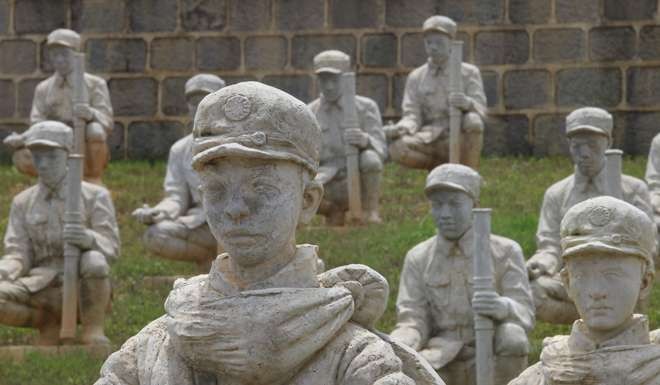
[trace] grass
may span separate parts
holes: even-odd
[[[300,230],[298,236],[299,243],[319,244],[321,256],[329,268],[349,263],[363,263],[371,266],[388,278],[391,288],[389,307],[378,325],[380,330],[390,331],[395,323],[395,303],[399,274],[405,253],[413,246],[434,234],[435,229],[428,213],[428,205],[423,194],[425,172],[409,170],[390,164],[386,167],[381,204],[384,221],[382,225],[361,228],[329,229],[318,225],[320,221]],[[112,313],[106,322],[106,331],[116,348],[163,312],[163,303],[169,289],[144,289],[141,284],[142,277],[156,275],[192,274],[196,270],[192,264],[173,262],[149,257],[143,248],[140,239],[145,227],[132,220],[130,212],[144,203],[154,204],[161,198],[161,186],[165,168],[164,162],[115,162],[110,165],[104,178],[112,193],[117,212],[122,238],[122,251],[120,260],[113,265],[114,297]],[[562,158],[492,158],[483,160],[481,171],[486,180],[482,190],[482,206],[493,208],[492,228],[494,233],[514,239],[520,243],[527,257],[533,253],[538,212],[545,189],[552,183],[571,173],[570,160]],[[3,363],[0,367],[0,385],[92,384],[96,380],[102,362],[79,352],[57,357],[32,354],[22,363]],[[32,181],[7,166],[0,166],[0,188],[7,192],[0,197],[0,231],[4,233],[12,196],[30,185]],[[567,327],[538,323],[531,336],[532,348],[530,363],[537,361],[543,337],[566,333]],[[28,343],[34,335],[32,331],[18,328],[0,327],[0,345]],[[624,173],[643,178],[646,158],[625,158]],[[652,328],[656,328],[660,320],[660,288],[655,287],[649,313]]]

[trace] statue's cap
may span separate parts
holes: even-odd
[[[70,152],[73,146],[73,132],[72,128],[65,124],[58,121],[44,121],[33,124],[24,135],[26,139],[25,141],[27,148],[40,145],[44,146],[64,149]]]
[[[219,77],[215,75],[211,74],[199,74],[192,77],[186,81],[185,86],[185,95],[187,96],[196,93],[211,93],[217,91],[225,86],[225,81]]]
[[[574,110],[566,118],[566,135],[569,137],[579,132],[591,132],[606,136],[610,140],[613,127],[613,122],[612,115],[604,109],[593,107],[585,107]]]
[[[49,34],[47,38],[47,45],[62,45],[70,48],[76,51],[80,51],[81,42],[81,38],[79,34],[73,30],[67,29],[56,29]]]
[[[441,189],[445,189],[458,190],[466,193],[476,202],[479,200],[481,177],[477,172],[469,167],[459,164],[451,164],[447,163],[439,166],[433,169],[428,175],[426,181],[425,192],[427,196],[433,191]]]
[[[423,33],[432,32],[439,32],[448,35],[453,39],[455,37],[457,30],[457,26],[455,22],[450,18],[445,16],[438,15],[434,15],[425,20],[422,27]]]
[[[283,91],[259,82],[250,81],[230,85],[208,95],[200,102],[196,114],[193,131],[193,167],[198,170],[210,161],[223,157],[238,157],[286,160],[296,162],[315,174],[318,168],[321,137],[321,131],[314,115],[306,104]]]
[[[338,74],[350,71],[350,56],[342,51],[336,50],[326,50],[316,55],[313,60],[314,70],[315,74],[326,72]]]

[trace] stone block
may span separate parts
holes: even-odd
[[[405,86],[408,74],[401,73],[399,74],[395,74],[392,78],[392,102],[391,106],[395,111],[397,115],[401,115],[401,106],[403,97],[405,90]]]
[[[10,15],[9,0],[0,0],[0,34],[5,34],[9,32],[9,25]]]
[[[550,102],[551,94],[551,82],[550,73],[545,70],[510,70],[504,76],[504,104],[506,109],[514,109],[537,108],[541,107]]]
[[[144,72],[146,64],[146,44],[144,40],[136,38],[130,39],[90,39],[86,41],[87,64],[87,70],[93,73],[98,72],[112,73],[113,72]]]
[[[531,154],[531,147],[529,139],[529,121],[526,115],[489,115],[484,132],[484,146],[482,152],[483,155],[519,155],[526,156]]]
[[[660,131],[660,127],[657,122],[660,121],[660,112],[623,112],[615,115],[615,126],[620,127],[624,130],[623,142],[620,148],[628,155],[638,155],[647,156],[649,152],[650,146],[653,139]]]
[[[68,4],[62,4],[62,2],[50,0],[22,0],[15,1],[14,16],[14,29],[17,34],[36,33],[41,33],[46,34],[57,28],[65,28],[67,25]]]
[[[401,62],[403,66],[412,68],[417,67],[425,63],[427,59],[427,55],[425,49],[423,37],[423,33],[405,33],[401,39]]]
[[[8,40],[0,41],[0,73],[5,74],[28,74],[34,72],[37,68],[37,45],[30,40],[16,39],[18,40]]]
[[[373,99],[377,104],[382,115],[386,109],[389,93],[389,81],[387,76],[382,74],[358,74],[356,81],[356,90],[357,94]]]
[[[300,36],[294,36],[292,40],[292,51],[291,58],[293,67],[300,69],[311,69],[313,66],[313,57],[317,54],[323,51],[333,49],[339,50],[351,56],[351,63],[354,67],[356,59],[356,39],[351,35],[304,35]]]
[[[126,158],[125,141],[125,128],[123,124],[119,122],[115,122],[114,127],[112,131],[109,135],[107,139],[107,144],[110,151],[111,160],[121,160]]]
[[[509,0],[509,18],[512,23],[517,24],[545,24],[549,20],[551,12],[551,1],[545,0]]]
[[[559,114],[542,114],[535,117],[533,121],[533,155],[538,157],[560,155],[569,156],[568,143],[565,134],[565,115]]]
[[[627,70],[627,82],[626,99],[629,104],[633,106],[652,106],[660,104],[660,94],[658,90],[660,86],[660,67],[632,67]]]
[[[189,77],[171,77],[163,80],[161,84],[161,110],[165,115],[174,116],[182,116],[187,115],[188,111],[185,96],[185,84]]]
[[[220,31],[224,29],[227,23],[226,21],[227,15],[226,8],[227,0],[183,0],[181,4],[181,24],[184,30],[189,31]]]
[[[288,53],[288,43],[286,38],[282,36],[254,36],[248,37],[245,41],[245,64],[246,68],[251,70],[268,69],[281,69],[285,67],[287,63]]]
[[[91,0],[80,0],[72,3],[72,25],[73,29],[83,32],[122,32],[125,27],[125,15],[126,9],[125,2],[121,1]]]
[[[555,12],[557,21],[561,23],[584,22],[596,22],[600,20],[600,0],[582,0],[578,1],[572,0],[555,0]]]
[[[312,88],[313,82],[311,77],[307,75],[270,75],[264,77],[262,81],[264,83],[280,89],[294,96],[304,102],[307,103],[311,102],[313,98],[312,93]]]
[[[387,33],[381,34],[367,34],[362,37],[362,64],[368,67],[395,67],[397,64],[397,39],[396,35]]]
[[[330,23],[331,27],[336,29],[345,28],[378,28],[380,23],[379,17],[382,12],[383,3],[379,0],[362,0],[358,1],[352,0],[331,0],[329,3]]]
[[[35,90],[38,84],[45,79],[41,78],[36,79],[24,79],[19,82],[18,87],[17,110],[18,116],[21,118],[29,118],[32,106],[34,95]]]
[[[138,121],[130,123],[127,134],[128,136],[127,146],[129,159],[162,160],[166,159],[172,144],[185,135],[185,128],[183,124],[175,121]]]
[[[535,32],[533,38],[533,57],[536,62],[543,64],[553,62],[569,62],[582,61],[585,56],[585,34],[581,29],[575,28],[568,28],[564,29],[540,29]]]
[[[589,34],[590,42],[590,58],[594,61],[607,61],[628,60],[634,58],[636,51],[636,31],[631,27],[598,27],[590,30]]]
[[[529,56],[529,37],[526,31],[522,30],[509,30],[507,31],[487,31],[476,33],[475,50],[475,60],[477,64],[484,65],[519,64],[527,63]]]
[[[310,29],[320,29],[324,27],[325,17],[325,0],[281,0],[277,2],[276,25],[278,30],[287,31],[296,31]]]
[[[654,19],[656,15],[658,4],[657,0],[630,0],[626,1],[616,0],[604,0],[604,16],[610,20],[637,20]]]
[[[150,65],[152,69],[173,70],[181,71],[182,70],[188,70],[193,67],[194,49],[194,43],[192,39],[188,38],[156,38],[151,43],[151,52]],[[221,51],[216,54],[223,54]]]
[[[40,68],[42,72],[46,73],[50,73],[54,72],[48,56],[48,48],[47,41],[43,40],[39,45],[40,64]]]
[[[499,74],[494,71],[482,71],[482,79],[487,100],[487,107],[494,107],[498,106],[499,102]]]
[[[564,107],[569,107],[594,106],[603,108],[616,106],[620,103],[622,95],[621,89],[622,81],[622,76],[619,68],[582,68],[578,69],[568,69],[562,70],[557,73],[556,83],[557,91],[557,105]]]
[[[132,0],[127,2],[129,14],[129,23],[131,31],[138,32],[147,32],[174,31],[177,26],[177,0]]]
[[[143,78],[114,78],[109,81],[109,88],[115,116],[150,116],[155,114],[157,110],[158,86],[158,82],[151,78],[141,77]]]
[[[229,5],[229,29],[237,31],[266,30],[270,30],[272,16],[271,11],[271,0],[243,0],[239,1],[231,1]]]
[[[14,84],[12,80],[0,80],[0,118],[8,118],[13,116],[14,114],[16,103],[16,90]]]
[[[239,39],[235,37],[205,37],[197,39],[195,47],[195,52],[198,70],[234,70],[240,67],[241,63],[241,44]]]
[[[494,24],[502,22],[504,18],[505,4],[505,0],[469,0],[453,1],[444,1],[444,7],[441,5],[436,5],[436,9],[441,11],[434,14],[443,14],[448,16],[458,23],[481,24]]]
[[[424,21],[431,15],[440,13],[442,7],[440,7],[437,0],[416,0],[414,6],[411,5],[409,0],[385,0],[385,24],[390,27],[421,28]]]
[[[657,59],[660,58],[660,27],[656,26],[645,26],[640,30],[639,39],[639,55],[642,59],[647,60]]]

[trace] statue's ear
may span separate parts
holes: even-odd
[[[302,224],[306,224],[310,222],[316,213],[321,202],[324,190],[322,184],[317,181],[313,180],[306,183],[305,188],[303,193],[302,208],[300,215],[299,222]]]

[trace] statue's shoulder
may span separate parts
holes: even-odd
[[[407,79],[409,80],[412,79],[419,79],[428,69],[428,65],[429,64],[425,63],[417,67],[410,72]]]
[[[511,381],[508,385],[542,385],[546,384],[541,361],[529,367],[522,372],[518,377]]]
[[[435,245],[436,241],[436,235],[435,235],[419,243],[409,250],[406,256],[406,259],[412,262],[419,262],[428,258],[432,257],[432,250]]]
[[[632,187],[636,190],[641,189],[647,189],[647,187],[646,183],[642,180],[638,178],[629,175],[623,174],[622,175],[622,182]]]
[[[314,112],[316,112],[318,109],[320,105],[320,98],[316,98],[311,102],[307,106]]]
[[[178,140],[171,146],[170,152],[173,153],[182,153],[186,151],[191,145],[193,140],[192,134],[189,134]]]
[[[88,73],[85,73],[84,76],[85,76],[85,80],[88,85],[98,85],[102,84],[105,85],[106,83],[105,79],[99,76]]]
[[[464,75],[480,74],[480,72],[479,68],[475,65],[466,62],[462,62],[461,68]]]
[[[356,107],[360,110],[366,110],[379,111],[378,104],[372,99],[368,97],[360,95],[356,95],[355,97]]]
[[[82,181],[81,187],[81,191],[85,197],[90,198],[101,196],[110,196],[110,192],[106,187],[91,183],[84,181]]]
[[[12,206],[23,206],[27,204],[38,190],[38,185],[33,185],[15,195],[12,200]]]
[[[491,234],[490,240],[491,244],[491,247],[501,250],[503,255],[510,256],[510,251],[521,251],[521,247],[518,242],[512,239],[504,237],[499,235]]]
[[[550,198],[554,198],[562,195],[568,191],[568,187],[573,183],[574,179],[574,175],[572,174],[558,181],[553,184],[547,189],[545,193],[545,197]]]

